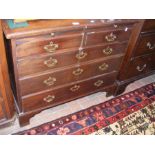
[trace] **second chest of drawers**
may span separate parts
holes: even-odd
[[[121,76],[121,80],[125,80],[125,79],[142,77],[143,75],[148,74],[154,71],[155,69],[155,21],[153,20],[145,20],[138,38],[137,41],[135,48],[133,51],[129,62],[127,66],[126,64],[126,70],[123,75],[122,73],[120,76]]]

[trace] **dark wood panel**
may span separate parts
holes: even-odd
[[[144,32],[147,31],[145,32],[150,31],[155,31],[155,20],[153,19],[147,19],[149,20],[145,20],[142,30],[142,32]]]
[[[21,93],[23,96],[26,95],[33,93],[51,88],[55,88],[56,86],[60,86],[69,83],[74,82],[78,80],[81,80],[89,78],[94,76],[103,74],[114,71],[118,71],[122,58],[123,57],[117,57],[119,58],[114,58],[106,60],[102,60],[95,62],[78,66],[63,70],[47,73],[43,75],[32,77],[27,78],[25,79],[21,79],[20,82]],[[31,84],[31,87],[28,85]]]
[[[26,111],[34,110],[39,108],[49,106],[49,105],[53,106],[61,103],[65,100],[67,99],[71,99],[82,95],[83,94],[99,89],[103,88],[106,86],[114,83],[116,77],[116,73],[113,73],[108,75],[99,77],[91,80],[86,81],[79,83],[55,90],[39,94],[31,97],[23,98],[23,110]]]
[[[150,33],[152,34],[142,35],[141,34],[139,41],[138,46],[135,52],[134,56],[140,56],[145,54],[149,54],[150,53],[155,52],[155,33]]]
[[[81,46],[82,40],[82,32],[80,33],[81,32],[75,33],[75,32],[72,34],[64,34],[66,35],[60,34],[52,34],[36,37],[32,38],[20,39],[16,41],[17,47],[16,54],[18,58],[20,58],[26,56],[38,54],[45,54],[58,53],[63,50],[67,49],[68,50],[73,48],[77,48],[77,49]],[[55,36],[51,37],[53,36],[51,35],[57,35]]]
[[[132,28],[130,26],[129,28],[127,27],[124,29],[117,30],[113,30],[105,31],[104,29],[99,31],[98,30],[90,31],[92,32],[87,32],[87,37],[86,46],[90,45],[99,44],[108,43],[117,42],[126,41],[128,40],[131,33]]]

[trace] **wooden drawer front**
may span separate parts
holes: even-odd
[[[59,71],[53,72],[38,76],[34,77],[27,78],[25,79],[21,79],[20,82],[21,92],[22,96],[41,91],[49,89],[54,88],[57,86],[59,86],[80,80],[86,79],[95,76],[103,74],[114,71],[118,71],[118,69],[122,59],[122,57],[118,57],[120,58],[115,58],[107,60],[103,60],[98,62],[87,64],[85,64],[80,66],[74,67],[67,69]],[[31,87],[29,87],[29,85],[31,82]],[[66,78],[63,78],[64,77]]]
[[[143,32],[146,31],[155,31],[155,20],[154,19],[152,20],[145,20],[142,30]]]
[[[50,36],[44,36],[33,38],[32,38],[25,40],[19,40],[15,43],[17,44],[16,53],[17,57],[20,58],[26,56],[38,54],[56,53],[63,50],[68,49],[75,48],[79,48],[81,44],[82,40],[82,32],[80,35],[80,33],[78,34],[69,35],[63,36],[53,37],[53,38]]]
[[[4,115],[2,107],[2,104],[3,100],[0,96],[0,120],[4,118]]]
[[[47,56],[41,57],[37,56],[19,60],[18,62],[18,66],[19,76],[21,77],[36,73],[45,71],[50,70],[56,68],[64,67],[67,66],[72,65],[78,62],[78,58],[77,60],[76,55],[78,52],[79,51],[75,51],[71,52],[65,52],[61,54],[55,54],[51,56]]]
[[[136,50],[135,55],[135,56],[139,56],[144,54],[148,54],[154,52],[155,50],[155,32],[154,34],[148,35],[141,35],[140,40],[140,41]]]
[[[127,79],[133,77],[138,76],[151,71],[155,69],[155,54],[151,54],[146,56],[136,58],[130,62],[130,63],[126,71],[128,72],[124,73],[124,75],[121,75],[122,79]]]
[[[43,108],[49,106],[54,106],[64,102],[65,100],[66,102],[68,101],[79,97],[83,95],[86,95],[94,91],[99,89],[104,88],[104,87],[114,83],[117,74],[116,73],[116,72],[103,76],[101,76],[97,78],[83,82],[75,84],[62,88],[47,92],[32,96],[32,97],[23,98],[22,100],[23,102],[23,110],[26,111],[34,110],[38,108]]]
[[[109,56],[118,54],[122,53],[126,53],[125,52],[127,46],[127,42],[122,42],[124,43],[118,43],[110,44],[109,46],[109,44],[102,46],[97,46],[93,47],[85,48],[76,55],[77,59],[78,57],[79,62],[83,62],[95,59],[99,59],[100,58]]]
[[[97,31],[87,32],[87,37],[86,46],[90,45],[99,44],[108,43],[119,42],[126,41],[128,40],[131,33],[131,28],[126,28],[124,29],[116,30],[106,31],[102,30],[104,31]]]

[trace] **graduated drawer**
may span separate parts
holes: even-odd
[[[90,80],[81,82],[79,83],[73,84],[69,86],[42,93],[27,97],[23,97],[22,102],[23,110],[24,112],[38,109],[39,108],[43,108],[48,106],[54,106],[68,101],[86,95],[90,93],[98,90],[105,87],[113,84],[116,78],[117,72],[113,72],[113,73],[103,76],[98,77]]]
[[[102,45],[85,47],[83,50],[79,51],[79,55],[78,53],[76,56],[79,61],[79,62],[83,62],[92,60],[97,59],[104,57],[106,57],[119,54],[121,53],[125,53],[126,47],[127,47],[127,43],[126,41],[122,43],[115,43]]]
[[[18,60],[17,62],[18,64],[18,68],[19,76],[21,77],[29,75],[36,73],[50,70],[55,68],[59,68],[72,65],[77,63],[78,62],[78,58],[77,60],[76,56],[78,53],[78,51],[73,51],[69,52],[64,52],[60,54],[61,53],[54,54],[47,56],[33,56]]]
[[[82,80],[87,79],[92,77],[114,71],[118,71],[120,63],[121,63],[122,57],[116,57],[106,60],[102,60],[81,65],[77,65],[73,67],[63,70],[61,70],[33,77],[23,78],[19,80],[21,91],[22,96],[41,91],[54,88],[58,86],[61,86],[69,83],[74,82],[78,80]],[[31,88],[30,86],[31,83]]]
[[[78,33],[69,34],[65,34],[59,33],[61,34],[55,34],[57,35],[52,37],[51,34],[40,36],[32,38],[20,39],[16,41],[16,54],[17,58],[19,58],[32,55],[40,54],[55,53],[59,52],[63,50],[69,50],[67,49],[77,48],[77,50],[80,46],[82,41],[82,33],[78,32]]]
[[[151,53],[151,52],[155,52],[155,33],[150,33],[152,34],[141,35],[140,38],[138,46],[134,55],[137,56],[138,56]]]
[[[87,35],[87,37],[85,45],[87,46],[97,44],[103,44],[107,43],[120,42],[129,40],[130,35],[132,31],[132,27],[124,27],[126,28],[119,29],[107,30],[101,29],[97,30],[97,29],[93,31],[92,29],[89,33],[89,30],[86,35]]]
[[[145,21],[142,29],[142,33],[143,32],[147,31],[145,32],[149,31],[147,32],[151,31],[155,31],[155,20],[153,18],[152,20],[150,19],[146,20]]]
[[[155,53],[153,54],[151,54],[136,58],[133,59],[128,66],[126,70],[126,73],[123,75],[121,75],[122,79],[133,78],[131,77],[139,76],[141,75],[152,71],[155,70]]]
[[[74,64],[78,62],[77,56],[78,52],[79,51],[76,51],[72,52],[65,52],[62,54],[55,54],[51,56],[35,56],[24,59],[22,59],[18,60],[18,68],[19,76],[22,77],[30,75],[37,73],[45,72],[46,71],[50,71],[51,69],[62,68],[66,66],[69,66]],[[102,53],[102,50],[100,54],[92,53],[89,50],[89,58],[85,59],[88,60],[89,60],[97,58],[102,58],[101,55],[102,55],[104,59],[104,55],[106,55]],[[106,46],[105,48],[107,48]]]

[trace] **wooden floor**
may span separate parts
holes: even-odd
[[[56,119],[63,116],[73,113],[78,111],[100,103],[110,99],[114,97],[112,96],[107,98],[105,95],[107,93],[101,92],[98,93],[75,100],[59,106],[43,111],[40,113],[31,118],[30,123],[30,124],[24,127],[20,128],[19,123],[18,125],[18,120],[16,119],[12,126],[1,129],[0,130],[0,134],[2,135],[14,133],[20,131],[34,127],[42,124]],[[126,93],[141,87],[150,83],[155,82],[155,74],[153,75],[134,82],[127,87],[124,93]]]

